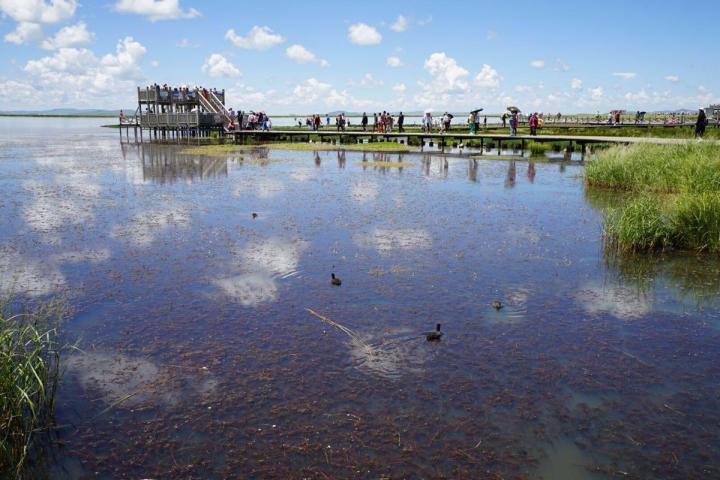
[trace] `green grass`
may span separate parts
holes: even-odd
[[[598,152],[596,159],[587,163],[585,171],[586,182],[590,186],[637,192],[691,193],[714,192],[720,191],[720,146],[708,143],[690,142],[682,145],[655,145],[643,144],[626,147],[614,147]]]
[[[29,457],[36,445],[36,440],[42,432],[46,432],[52,426],[56,390],[60,374],[59,367],[61,349],[58,343],[56,325],[60,310],[58,306],[53,304],[28,313],[11,315],[7,300],[0,303],[0,472],[5,472],[12,477],[20,477]]]
[[[531,155],[543,155],[549,151],[553,149],[552,145],[545,143],[533,142],[529,144],[529,148]]]
[[[683,145],[636,145],[628,147],[614,147],[598,153],[596,160],[589,162],[586,167],[585,175],[587,186],[628,192],[630,199],[622,205],[608,208],[604,226],[606,245],[611,251],[626,252],[659,251],[669,249],[691,250],[702,252],[720,253],[720,145],[693,142]]]

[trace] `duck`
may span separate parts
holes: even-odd
[[[498,300],[494,300],[492,304],[493,308],[497,309],[495,310],[501,310],[499,309],[503,308],[503,304]]]
[[[439,323],[435,325],[437,330],[425,333],[426,339],[428,341],[439,341],[444,333],[440,331],[441,327],[441,324]]]
[[[331,284],[335,286],[339,286],[343,283],[342,282],[339,277],[338,277],[333,273],[331,273]]]

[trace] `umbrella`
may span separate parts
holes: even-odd
[[[483,108],[479,108],[477,109],[471,110],[470,114],[471,113],[478,113],[484,110]]]
[[[511,106],[507,107],[507,110],[513,113],[520,113],[521,111],[520,109],[514,106]]]
[[[448,118],[449,118],[451,119],[455,117],[451,114],[449,113],[447,114]]]

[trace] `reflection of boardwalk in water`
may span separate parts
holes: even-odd
[[[144,180],[162,184],[180,181],[188,181],[192,182],[212,178],[228,176],[227,160],[225,157],[191,156],[179,155],[177,150],[163,146],[143,145],[140,152],[143,176]]]

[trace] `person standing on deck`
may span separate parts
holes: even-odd
[[[469,132],[470,134],[474,134],[476,133],[477,123],[476,124],[477,117],[475,112],[470,112],[469,116],[467,121],[469,126]]]
[[[695,135],[697,139],[702,139],[705,132],[705,129],[708,123],[708,120],[704,109],[700,107],[698,115],[695,126]]]
[[[329,115],[326,115],[326,126],[330,126],[330,119]]]
[[[483,119],[483,128],[484,130],[487,129],[487,116],[484,116]]]
[[[398,124],[398,131],[402,133],[403,131],[404,133],[404,116],[402,112],[403,111],[399,112],[397,124]]]
[[[506,128],[507,114],[505,113],[504,112],[501,118],[502,122],[502,128]]]
[[[361,122],[362,130],[365,132],[368,124],[368,118],[366,112],[363,112],[363,114]]]
[[[119,124],[121,125],[123,124],[125,120],[125,116],[123,110],[120,110],[119,117]]]

